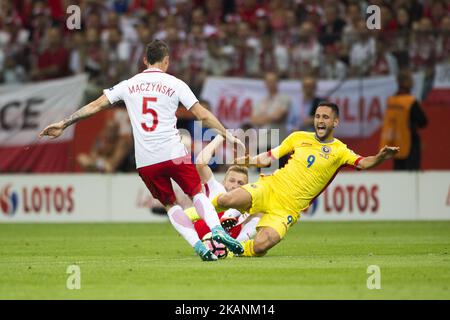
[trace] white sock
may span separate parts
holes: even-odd
[[[200,240],[192,222],[187,216],[179,205],[174,205],[168,212],[169,219],[174,228],[177,230],[180,235],[182,235],[185,240],[193,247],[194,247],[196,243]]]
[[[216,211],[210,200],[208,199],[204,193],[197,193],[193,198],[193,203],[199,216],[203,219],[210,229],[211,229],[216,226],[220,225],[220,222]]]
[[[240,242],[246,241],[251,239],[255,236],[256,232],[256,227],[259,221],[260,221],[260,217],[254,216],[244,224],[236,240]]]

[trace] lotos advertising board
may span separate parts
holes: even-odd
[[[321,220],[415,220],[418,216],[418,201],[416,186],[417,175],[409,173],[399,173],[385,172],[381,173],[361,172],[345,172],[337,175],[335,179],[321,195],[313,203],[307,211],[302,214],[302,219]]]
[[[108,179],[99,175],[0,175],[0,222],[85,222],[104,221],[108,220],[107,208],[109,197],[108,193],[109,183]]]
[[[15,222],[166,222],[167,218],[158,201],[153,198],[137,174],[100,175],[88,174],[86,175],[0,175],[0,223]],[[332,220],[336,221],[359,220],[375,221],[388,220],[450,220],[450,171],[432,172],[343,172],[337,175],[335,179],[302,215],[301,221],[311,221]],[[180,192],[175,192],[184,209],[190,206],[190,200],[179,196]],[[251,172],[249,181],[256,181],[258,177],[257,173]],[[221,181],[224,174],[217,174],[216,178]]]

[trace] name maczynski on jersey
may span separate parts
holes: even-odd
[[[148,82],[143,82],[145,83],[141,83],[130,86],[128,86],[128,89],[130,94],[146,92],[159,92],[159,93],[167,95],[168,97],[172,97],[175,92],[175,90],[166,85],[161,84],[163,83],[155,82],[156,83]]]

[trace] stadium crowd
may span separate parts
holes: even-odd
[[[443,0],[420,1],[416,0],[373,1],[259,0],[147,0],[112,0],[108,1],[92,0],[67,1],[63,0],[17,1],[7,0],[2,2],[0,21],[0,82],[7,83],[42,80],[84,72],[90,74],[91,90],[104,88],[140,71],[143,67],[141,59],[145,44],[154,38],[163,39],[170,45],[172,62],[169,72],[181,77],[198,93],[206,75],[261,77],[268,71],[276,71],[281,78],[300,78],[306,75],[328,78],[393,74],[400,68],[407,66],[414,70],[425,68],[450,57],[450,4]],[[366,6],[377,3],[381,9],[381,30],[369,30],[366,26]],[[81,30],[66,29],[66,6],[77,3],[81,9]]]
[[[450,2],[443,0],[394,0],[390,1],[376,0],[365,1],[347,0],[149,0],[77,0],[19,1],[3,0],[0,12],[0,84],[10,84],[64,77],[73,74],[86,73],[90,76],[85,98],[89,101],[99,96],[101,91],[145,69],[142,59],[146,44],[153,39],[161,39],[169,44],[171,51],[171,63],[168,72],[182,78],[198,96],[207,75],[263,78],[271,71],[280,79],[338,79],[393,74],[404,68],[432,72],[434,64],[450,60]],[[366,7],[372,3],[381,8],[381,30],[369,30],[366,25]],[[66,7],[75,4],[81,8],[81,29],[69,30],[66,26]]]

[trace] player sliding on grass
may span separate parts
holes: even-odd
[[[201,190],[201,182],[195,167],[190,160],[190,156],[182,142],[176,126],[177,119],[175,113],[180,102],[209,127],[215,129],[231,143],[236,143],[245,149],[242,142],[230,134],[214,116],[200,104],[190,88],[182,81],[166,73],[169,65],[169,50],[165,42],[155,40],[147,45],[144,62],[148,68],[144,71],[127,80],[123,81],[109,89],[105,89],[102,96],[78,110],[68,118],[48,126],[40,133],[40,137],[47,135],[53,138],[60,136],[67,127],[104,109],[116,102],[124,100],[133,128],[136,161],[136,165],[140,176],[154,197],[160,201],[166,208],[171,222],[176,222],[175,228],[180,225],[185,228],[185,233],[190,234],[189,240],[197,254],[204,260],[217,260],[217,257],[210,252],[201,241],[194,241],[198,238],[192,224],[176,201],[175,195],[171,183],[171,177],[192,200],[199,215],[208,225],[212,231],[213,239],[224,244],[234,253],[243,253],[243,247],[240,243],[228,235],[222,227],[216,212],[210,201]]]
[[[297,222],[300,216],[300,212],[308,208],[310,204],[326,187],[332,180],[342,166],[350,165],[360,169],[369,169],[392,157],[399,151],[398,147],[383,147],[376,156],[361,157],[352,152],[345,144],[333,137],[334,129],[339,123],[339,110],[336,104],[328,102],[321,102],[317,108],[314,119],[315,133],[296,131],[285,139],[280,146],[256,156],[236,159],[236,163],[250,166],[263,167],[269,166],[272,161],[292,152],[292,156],[286,165],[269,176],[262,176],[256,183],[252,183],[227,193],[218,195],[212,202],[219,211],[234,208],[252,213],[264,213],[257,227],[258,231],[254,239],[244,243],[244,251],[243,256],[262,256],[271,248],[281,241],[290,227]]]
[[[196,167],[204,187],[205,193],[210,200],[214,199],[218,194],[231,191],[240,187],[248,183],[248,170],[246,167],[235,165],[230,166],[226,172],[222,183],[216,180],[214,174],[208,164],[218,148],[223,147],[224,138],[218,134],[199,154],[196,159]],[[229,209],[224,212],[219,212],[218,215],[223,226],[231,236],[241,242],[251,239],[256,233],[256,226],[260,218],[258,215],[253,215],[243,214],[239,211],[235,209]],[[194,225],[200,239],[210,231],[205,221],[200,218],[194,207],[184,210],[191,221],[195,222]]]

